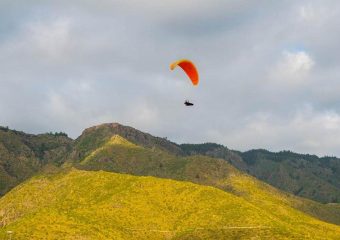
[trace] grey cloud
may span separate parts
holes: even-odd
[[[338,122],[340,112],[339,103],[338,65],[340,61],[337,52],[340,35],[337,29],[340,13],[340,4],[334,0],[234,1],[215,0],[211,1],[196,0],[184,1],[82,1],[74,0],[41,2],[25,1],[1,1],[0,9],[0,124],[34,133],[50,131],[66,131],[73,137],[77,137],[83,128],[104,122],[120,122],[178,142],[219,142],[232,148],[244,150],[257,147],[275,150],[287,149],[324,155],[340,155],[337,147],[340,143]],[[192,59],[198,64],[202,81],[198,88],[192,88],[180,70],[169,71],[169,62],[183,57]],[[194,108],[184,108],[183,102],[187,97],[196,104]],[[296,66],[302,66],[303,72],[297,73]],[[313,62],[309,67],[308,58]],[[287,53],[291,57],[288,64]]]

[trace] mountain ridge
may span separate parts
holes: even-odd
[[[252,151],[257,153],[257,150],[252,150],[244,153],[231,150],[219,144],[210,143],[200,144],[178,144],[171,142],[164,138],[155,137],[147,133],[144,133],[134,128],[125,126],[118,123],[107,123],[85,129],[81,135],[75,140],[51,134],[32,135],[19,132],[22,136],[30,136],[25,138],[24,149],[28,148],[32,153],[33,158],[37,162],[37,166],[21,179],[13,183],[3,177],[2,183],[8,183],[5,192],[19,183],[40,171],[46,166],[50,164],[54,165],[73,166],[74,164],[81,169],[94,170],[120,171],[124,169],[126,173],[130,172],[139,175],[153,175],[165,178],[174,178],[178,180],[185,180],[184,175],[186,175],[189,180],[200,184],[206,182],[212,184],[218,183],[218,177],[226,177],[229,167],[222,167],[224,160],[241,171],[249,174],[282,190],[282,186],[278,186],[267,179],[260,174],[256,175],[253,171],[254,166],[258,168],[263,168],[261,164],[256,165],[258,159],[252,156],[248,157],[245,155]],[[140,149],[126,151],[123,147],[116,144],[113,150],[109,148],[104,151],[98,150],[114,136],[122,136],[117,141],[124,139],[135,145],[143,147]],[[323,207],[317,207],[318,211],[324,213],[311,213],[325,220],[338,223],[340,220],[329,215],[329,211],[333,208],[325,205]],[[89,159],[88,163],[79,164],[92,152],[97,150],[97,154],[102,154],[102,157],[96,154]],[[283,190],[299,196],[313,198],[309,196],[302,195],[303,191],[297,192],[290,189],[283,189]],[[217,168],[225,169],[225,173],[213,170],[209,172],[210,166],[215,166]],[[5,141],[4,133],[5,131],[0,129],[0,145]],[[41,151],[45,138],[54,144],[47,146]],[[60,138],[65,140],[60,146],[53,141]],[[314,161],[319,162],[318,157],[311,155],[306,155]],[[303,161],[306,166],[303,170],[307,170],[310,163],[305,158]],[[3,155],[0,147],[0,165],[4,162]],[[8,139],[17,135],[16,131],[6,130],[12,134]],[[327,196],[329,188],[322,188],[323,194]],[[280,161],[268,160],[272,164],[278,164],[280,167]],[[302,157],[305,155],[291,153],[293,157],[298,156]],[[310,189],[314,190],[318,185],[309,185]],[[339,161],[335,158],[326,158],[330,161]],[[338,194],[339,190],[335,188],[330,190]],[[315,177],[316,182],[325,183],[322,181]],[[203,156],[213,157],[216,160],[205,158]],[[300,204],[299,208],[305,208],[304,204]],[[232,191],[228,186],[224,186],[225,189]],[[308,206],[306,212],[312,212]],[[41,158],[37,157],[40,150]],[[275,174],[275,168],[270,170]],[[288,172],[294,173],[294,168]],[[285,155],[283,155],[283,163],[285,160]],[[263,153],[271,153],[268,150]],[[319,164],[319,168],[325,167]],[[329,202],[316,199],[321,202]],[[123,160],[124,157],[130,161]],[[259,150],[261,154],[264,150]],[[324,211],[322,208],[329,209]],[[24,141],[19,139],[20,143]],[[215,177],[206,177],[210,175]],[[157,160],[161,157],[161,161]],[[334,197],[330,193],[329,196]]]
[[[169,141],[165,138],[156,137],[133,128],[117,123],[105,123],[85,129],[81,135],[75,140],[68,138],[63,135],[43,134],[35,135],[13,130],[3,127],[0,128],[0,133],[3,137],[0,140],[0,160],[0,179],[2,179],[0,186],[0,195],[2,195],[19,182],[38,171],[42,167],[21,167],[23,168],[30,169],[27,174],[20,174],[25,177],[17,181],[12,178],[8,173],[7,167],[9,160],[4,160],[4,156],[8,154],[8,149],[4,149],[3,144],[4,133],[13,135],[20,139],[22,145],[28,147],[33,153],[31,158],[37,158],[34,165],[42,165],[50,163],[59,165],[70,159],[77,161],[77,159],[83,158],[90,152],[95,149],[113,135],[119,135],[133,143],[142,146],[153,149],[159,149],[178,156],[202,155],[224,159],[240,170],[245,172],[282,190],[304,197],[324,203],[340,202],[340,159],[333,157],[326,157],[320,158],[314,155],[304,154],[299,154],[288,151],[283,151],[275,153],[263,149],[251,150],[243,152],[231,150],[220,144],[211,143],[197,144],[177,144]],[[35,143],[38,141],[32,139],[44,138],[44,136],[67,139],[67,143],[63,144],[64,149],[62,154],[48,148],[46,143]],[[13,156],[11,162],[17,157]],[[307,183],[312,181],[312,185]],[[46,157],[48,154],[53,156]],[[280,155],[286,155],[286,158]],[[23,170],[17,170],[18,173]],[[277,160],[281,156],[281,160]],[[299,161],[299,165],[295,164]]]
[[[294,153],[290,151],[271,152],[264,149],[256,149],[243,152],[230,150],[222,145],[210,143],[204,144],[184,144],[180,145],[187,155],[194,155],[198,153],[204,155],[224,159],[240,170],[245,172],[280,189],[294,194],[303,197],[324,203],[340,203],[340,159],[335,157],[319,157],[315,155]]]
[[[340,224],[340,210],[335,207],[323,205],[319,203],[298,198],[275,189],[275,188],[241,172],[224,160],[200,155],[185,157],[187,156],[176,156],[157,149],[140,147],[132,149],[128,147],[129,144],[125,142],[128,146],[102,143],[104,144],[96,149],[85,158],[85,163],[81,158],[78,162],[73,162],[73,166],[79,169],[91,171],[96,171],[101,170],[135,175],[138,176],[150,176],[191,182],[203,185],[212,186],[240,196],[248,195],[250,190],[238,185],[234,185],[233,176],[242,177],[244,185],[251,184],[258,192],[262,192],[258,199],[252,197],[251,201],[259,202],[265,208],[270,205],[273,200],[279,204],[288,204],[290,207],[298,209],[315,217],[333,223]],[[268,196],[264,198],[272,198],[271,201],[263,200],[263,196]],[[287,199],[286,203],[281,201],[282,198]],[[269,197],[269,195],[278,196],[274,198]]]

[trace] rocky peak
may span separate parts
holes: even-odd
[[[99,125],[95,126],[85,129],[81,135],[81,136],[76,139],[75,149],[76,153],[73,153],[71,158],[74,160],[76,159],[80,160],[88,155],[92,151],[97,148],[101,146],[111,139],[113,136],[118,135],[132,143],[146,148],[157,148],[175,155],[181,155],[184,153],[178,145],[165,139],[166,138],[155,137],[147,133],[143,132],[131,127],[122,125],[118,123],[106,123]]]

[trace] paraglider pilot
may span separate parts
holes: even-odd
[[[187,106],[192,106],[195,105],[187,100],[183,103]]]

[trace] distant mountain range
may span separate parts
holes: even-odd
[[[38,224],[43,218],[36,219],[37,215],[43,217],[39,204],[46,201],[45,197],[56,199],[52,211],[58,211],[57,217],[66,220],[71,217],[59,213],[64,211],[60,201],[64,195],[59,188],[48,188],[49,184],[58,184],[64,178],[69,179],[69,174],[74,174],[91,178],[106,178],[99,173],[91,176],[91,172],[102,170],[110,172],[140,176],[152,176],[158,178],[149,185],[155,184],[155,191],[165,178],[214,187],[254,206],[265,212],[255,214],[267,214],[270,219],[276,219],[278,224],[273,231],[259,231],[254,235],[248,235],[243,231],[244,236],[265,238],[269,236],[277,239],[291,232],[291,236],[301,240],[305,237],[298,228],[294,230],[295,225],[318,236],[323,228],[334,232],[334,236],[330,234],[328,239],[338,239],[340,235],[339,227],[332,229],[331,225],[324,226],[320,220],[340,225],[340,159],[333,157],[319,158],[313,155],[296,154],[289,151],[274,153],[264,150],[252,150],[245,153],[231,150],[224,146],[212,143],[179,145],[169,141],[117,123],[104,124],[86,129],[76,140],[72,140],[62,133],[33,135],[0,127],[0,193],[5,196],[0,199],[0,225],[23,232],[25,224]],[[15,199],[22,199],[35,191],[37,195],[36,203],[29,201],[28,206],[13,212]],[[174,225],[164,226],[158,225],[157,229],[164,227],[174,232],[188,231],[199,239],[206,234],[210,236],[208,232],[193,233],[186,229],[178,229]],[[268,222],[254,221],[250,225],[268,225]],[[221,239],[229,235],[224,230],[219,232]],[[41,176],[25,183],[20,184],[34,175]],[[188,198],[193,198],[196,193],[189,191]],[[43,183],[41,190],[37,183],[40,179]],[[71,191],[78,191],[83,185],[79,185]],[[77,199],[73,199],[71,204],[80,204]],[[19,187],[8,193],[7,192],[20,183]],[[92,202],[89,196],[79,196],[85,198]],[[188,206],[184,206],[189,211],[195,211]],[[223,224],[232,224],[231,219]],[[102,219],[94,213],[92,217]],[[118,175],[104,175],[114,178]],[[70,187],[77,183],[70,181]],[[206,229],[198,224],[196,228]],[[168,207],[178,209],[178,205]],[[213,225],[215,229],[220,229],[217,225]],[[83,224],[91,224],[84,220]],[[151,230],[151,224],[146,227]],[[193,239],[188,237],[179,239]],[[218,218],[224,218],[221,214]],[[217,197],[216,202],[220,201]]]
[[[204,144],[186,144],[180,145],[182,149],[185,153],[190,155],[200,154],[213,157],[225,159],[231,164],[240,170],[249,174],[280,189],[294,194],[295,195],[307,198],[324,203],[340,203],[340,159],[335,157],[318,157],[314,155],[304,154],[299,154],[289,151],[283,151],[275,153],[263,149],[251,150],[246,152],[232,151],[221,145],[210,143]]]
[[[82,159],[112,136],[116,134],[138,145],[151,149],[158,149],[177,156],[202,155],[226,160],[236,168],[249,174],[282,190],[323,203],[340,203],[340,159],[335,157],[324,157],[320,158],[314,155],[293,153],[289,151],[284,151],[276,153],[261,149],[242,152],[230,150],[225,146],[213,143],[195,144],[178,144],[171,142],[164,138],[160,138],[117,123],[100,125],[86,129],[79,138],[73,140],[62,134],[48,134],[32,135],[0,127],[0,180],[0,195],[4,193],[48,164],[60,165],[71,159],[75,161]]]

